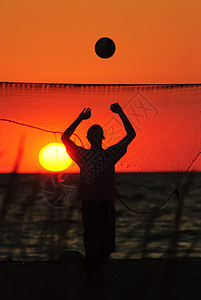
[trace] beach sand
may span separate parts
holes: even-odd
[[[133,259],[110,259],[109,263],[103,266],[101,281],[93,282],[87,280],[84,269],[84,260],[78,252],[72,251],[61,254],[57,260],[47,261],[17,261],[9,260],[0,262],[1,299],[75,299],[152,299],[157,300],[172,299],[201,299],[201,258],[185,258],[157,259],[153,258]]]

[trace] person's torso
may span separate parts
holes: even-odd
[[[80,169],[80,191],[79,196],[81,200],[86,201],[113,201],[115,193],[115,172],[114,163],[108,151],[101,149],[97,151],[85,149],[84,158],[85,156],[85,161]]]

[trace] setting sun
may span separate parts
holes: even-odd
[[[48,169],[46,170],[57,172],[57,171],[61,171],[69,167],[72,161],[68,154],[67,155],[66,150],[63,144],[59,143],[52,143],[48,144],[42,148],[39,154],[39,161],[43,168]]]

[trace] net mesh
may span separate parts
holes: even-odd
[[[0,120],[8,122],[1,122],[1,151],[4,156],[4,162],[1,166],[0,172],[8,172],[12,170],[20,139],[24,136],[23,153],[23,159],[19,167],[20,172],[44,172],[38,161],[38,154],[43,146],[56,140],[53,133],[57,132],[57,140],[60,141],[60,135],[74,120],[84,107],[92,107],[92,116],[88,121],[84,121],[76,130],[73,139],[79,145],[83,145],[87,148],[90,146],[86,138],[87,129],[96,122],[103,127],[105,138],[103,145],[104,148],[116,143],[125,135],[124,127],[118,116],[110,111],[110,105],[114,102],[119,102],[135,129],[137,135],[133,143],[129,145],[127,153],[116,166],[116,172],[154,172],[177,171],[186,171],[193,160],[201,150],[201,136],[200,132],[201,114],[201,86],[197,84],[193,85],[81,85],[10,83],[0,83]],[[201,162],[197,158],[191,170],[201,171]],[[68,171],[78,171],[77,167],[73,164]]]
[[[187,171],[201,171],[201,136],[200,132],[201,114],[201,85],[81,85],[13,83],[0,83],[0,160],[0,173],[13,173],[9,174],[0,174],[1,203],[0,218],[2,224],[0,258],[29,259],[53,259],[67,249],[83,249],[81,238],[83,230],[81,227],[80,202],[73,202],[77,191],[78,174],[72,174],[76,177],[62,177],[63,185],[57,185],[58,174],[40,174],[46,171],[39,163],[39,151],[49,143],[59,142],[61,133],[72,123],[84,107],[92,107],[92,118],[80,124],[72,138],[77,144],[89,148],[86,137],[87,129],[96,122],[103,127],[105,137],[104,148],[116,143],[126,134],[119,117],[109,110],[110,104],[118,101],[133,125],[137,135],[133,142],[129,145],[127,153],[116,166],[116,172],[127,172],[116,176],[117,194],[124,207],[118,202],[116,203],[117,215],[118,246],[114,258],[136,258],[148,256],[201,256],[201,243],[197,238],[200,232],[200,173]],[[64,172],[76,172],[80,170],[74,163]],[[134,219],[130,211],[139,213]],[[73,205],[68,209],[68,201],[72,201]],[[158,212],[155,214],[144,214],[143,212]],[[39,174],[16,174],[30,172]],[[43,194],[41,190],[41,182],[43,186]]]

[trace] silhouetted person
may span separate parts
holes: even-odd
[[[87,149],[77,146],[70,138],[76,128],[82,121],[90,118],[91,114],[91,109],[89,108],[83,110],[78,117],[67,129],[63,134],[61,138],[70,157],[77,163],[80,168],[80,187],[79,196],[82,201],[82,217],[84,230],[85,264],[87,273],[95,273],[98,267],[102,262],[107,261],[110,255],[115,249],[115,209],[114,205],[115,195],[115,165],[126,152],[128,144],[129,145],[136,135],[135,131],[122,109],[118,103],[113,103],[110,108],[113,113],[117,113],[123,122],[126,132],[126,136],[118,143],[106,149],[102,149],[102,141],[104,138],[103,130],[101,126],[96,124],[91,126],[88,130],[87,137],[91,145],[91,149]]]

